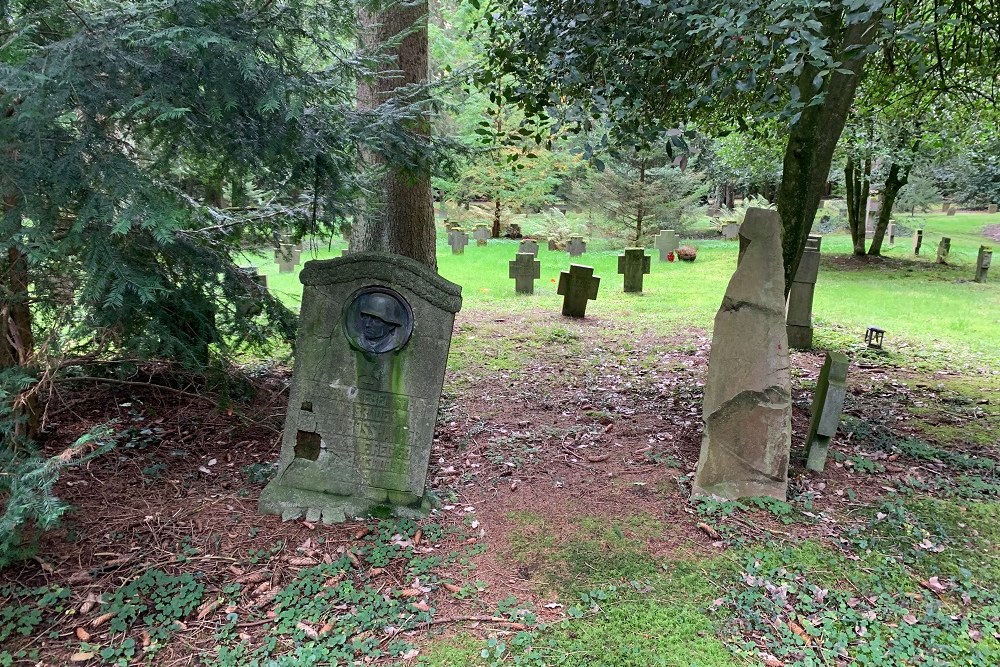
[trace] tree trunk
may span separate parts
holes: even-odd
[[[782,220],[783,232],[783,254],[786,296],[790,288],[824,191],[837,142],[840,137],[862,73],[865,55],[847,55],[849,47],[853,53],[874,41],[874,25],[882,19],[878,11],[866,22],[842,29],[842,12],[833,12],[825,19],[826,33],[839,42],[843,67],[828,77],[823,104],[804,107],[797,122],[791,126],[783,163],[783,174],[778,193],[777,208]],[[804,97],[813,95],[813,80],[817,73],[812,66],[805,66],[797,84]]]
[[[864,256],[865,252],[866,238],[867,204],[870,194],[870,178],[872,162],[870,157],[866,158],[864,170],[860,170],[856,161],[850,156],[845,167],[845,179],[849,229],[852,237],[853,251],[856,256]]]
[[[16,245],[9,248],[4,259],[0,263],[0,371],[17,368],[26,374],[35,374],[34,341],[28,287],[30,279],[26,255]],[[13,394],[12,403],[8,406],[15,424],[14,431],[15,444],[26,439],[35,440],[39,435],[41,410],[36,386],[32,386],[28,391]],[[13,197],[7,197],[4,202],[4,212],[9,211],[14,205]]]
[[[492,227],[491,234],[492,238],[500,238],[501,234],[501,226],[502,206],[500,201],[498,198],[495,203]]]
[[[389,165],[385,155],[368,152],[364,158],[373,171],[384,170],[375,189],[381,199],[356,221],[352,229],[350,252],[379,251],[408,256],[436,270],[435,226],[430,175],[428,171],[420,169],[407,169]],[[357,97],[359,110],[372,110],[391,97],[397,88],[426,83],[428,74],[427,0],[412,3],[393,4],[385,8],[359,11],[363,42],[371,50],[401,34],[407,34],[395,47],[384,52],[397,62],[384,65],[373,81],[359,81]],[[430,131],[429,120],[424,116],[413,129],[418,135],[428,136]]]
[[[646,192],[645,188],[646,178],[646,162],[644,159],[640,161],[639,170],[639,187],[638,191],[639,195],[637,201],[636,216],[635,235],[633,241],[633,246],[639,246],[642,237],[642,233],[644,214],[644,199]]]
[[[880,256],[882,244],[890,221],[895,200],[899,192],[907,183],[912,167],[912,163],[902,170],[895,161],[890,167],[883,192],[883,200],[876,227],[868,253],[871,256]]]

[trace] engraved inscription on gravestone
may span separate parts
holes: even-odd
[[[424,485],[455,313],[461,307],[461,289],[421,264],[402,256],[365,252],[331,260],[308,262],[300,275],[304,288],[295,366],[278,471],[261,495],[260,510],[290,519],[304,516],[308,520],[333,522],[382,510],[404,516],[417,516],[424,508]]]

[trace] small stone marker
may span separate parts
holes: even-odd
[[[998,205],[996,203],[992,203],[988,205],[987,213],[989,214],[993,214],[997,213],[998,209]]]
[[[676,251],[679,246],[679,239],[675,231],[666,229],[660,231],[655,238],[654,245],[657,249],[659,253],[659,261],[664,262],[668,261],[668,255],[672,252]]]
[[[300,328],[296,341],[295,364],[277,474],[262,492],[259,507],[262,513],[282,515],[282,519],[335,522],[380,511],[413,518],[426,512],[425,481],[455,315],[461,305],[461,288],[440,277],[435,271],[405,256],[359,251],[345,258],[308,262],[300,275],[303,288]]]
[[[733,240],[739,237],[739,233],[740,225],[736,223],[726,223],[722,229],[722,235],[725,240]]]
[[[820,248],[822,237],[817,235],[808,235],[806,246],[789,292],[786,308],[786,325],[789,348],[806,350],[812,347],[813,330],[811,318],[815,287],[820,263]]]
[[[490,230],[485,224],[479,224],[475,226],[473,233],[473,238],[476,240],[477,246],[484,246],[488,245],[488,240],[490,237]]]
[[[572,236],[566,246],[567,251],[571,257],[578,257],[586,252],[586,242],[584,242],[582,237],[578,236]]]
[[[571,264],[569,271],[561,271],[557,288],[557,294],[564,296],[562,315],[572,317],[585,317],[585,312],[588,300],[596,300],[599,288],[600,278],[593,275],[593,267],[575,264]]]
[[[890,220],[888,227],[889,245],[894,245],[895,238],[896,224],[894,220]]]
[[[945,264],[950,251],[951,239],[948,237],[942,237],[937,250],[936,263],[941,264]]]
[[[534,290],[534,280],[540,278],[540,262],[530,253],[517,253],[516,259],[509,262],[509,278],[514,279],[516,292],[520,294],[533,294]]]
[[[282,243],[275,251],[275,260],[278,264],[279,269],[279,273],[287,273],[294,272],[296,266],[300,264],[302,250],[289,243]]]
[[[947,216],[955,216],[957,212],[957,208],[953,203],[949,208],[947,212]]]
[[[651,257],[645,254],[644,248],[626,248],[623,255],[618,255],[618,273],[624,276],[624,293],[641,293],[643,285],[643,275],[651,272]]]
[[[915,230],[913,240],[913,248],[915,256],[919,256],[923,238],[923,229],[919,229]]]
[[[984,245],[979,248],[977,257],[976,268],[975,282],[980,283],[986,283],[988,271],[991,265],[992,255],[992,249]]]
[[[464,249],[468,242],[468,234],[461,230],[453,230],[449,236],[449,244],[452,248],[452,254],[458,255],[459,254],[464,254]]]
[[[529,253],[536,257],[537,257],[539,248],[537,242],[532,239],[523,239],[519,246],[518,253]]]
[[[849,363],[847,356],[838,352],[827,352],[824,364],[820,373],[812,405],[812,414],[806,444],[808,469],[817,472],[823,472],[830,444],[838,429],[846,393],[846,379]]]
[[[776,211],[750,208],[740,231],[743,256],[729,283],[715,320],[703,406],[704,433],[692,493],[693,497],[721,497],[729,500],[765,495],[784,501],[787,493],[788,462],[791,439],[791,402],[789,364],[784,312],[784,298],[781,219]]]

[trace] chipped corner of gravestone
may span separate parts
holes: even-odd
[[[787,475],[791,433],[791,406],[788,350],[786,330],[780,219],[775,211],[750,208],[740,230],[742,258],[729,284],[721,307],[716,315],[703,408],[705,428],[692,497],[717,496],[728,499],[758,496],[768,496],[784,500],[787,492]]]
[[[461,288],[440,277],[433,270],[409,258],[366,251],[338,259],[308,262],[299,277],[304,285],[302,313],[292,383],[278,472],[260,495],[259,511],[288,520],[300,518],[335,522],[371,514],[416,517],[426,510],[424,485],[455,313],[461,308]]]

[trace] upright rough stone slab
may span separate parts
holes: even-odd
[[[600,278],[593,275],[593,267],[571,264],[569,271],[561,271],[557,287],[557,294],[564,296],[562,315],[571,317],[584,317],[588,300],[596,300],[599,288]]]
[[[715,320],[703,409],[704,433],[693,489],[693,497],[717,496],[728,499],[756,496],[768,496],[784,500],[787,492],[787,473],[791,434],[791,408],[789,366],[784,310],[784,285],[781,246],[782,230],[778,213],[763,209],[750,209],[740,231],[741,240],[746,241],[742,257],[730,282]]]
[[[464,254],[464,249],[469,240],[468,235],[465,231],[458,229],[449,232],[449,244],[452,249],[452,254]]]
[[[947,216],[952,217],[950,216],[955,216],[957,212],[957,208],[953,203],[949,208],[947,212]]]
[[[888,234],[889,242],[890,246],[894,245],[895,240],[896,224],[894,220],[890,220],[888,227]]]
[[[725,240],[732,240],[737,239],[739,235],[740,225],[736,223],[728,223],[723,226],[722,231],[722,235]]]
[[[811,315],[816,282],[818,275],[822,236],[809,234],[801,260],[789,292],[786,308],[786,323],[789,348],[806,350],[812,348],[813,329]]]
[[[618,255],[618,273],[623,275],[624,293],[641,293],[643,286],[643,276],[651,272],[651,258],[645,254],[644,248],[626,248],[623,255]]]
[[[661,230],[655,238],[654,245],[657,249],[659,253],[659,261],[663,262],[667,262],[669,253],[676,251],[679,246],[679,238],[674,230]]]
[[[566,246],[567,251],[571,257],[578,257],[585,253],[587,244],[584,242],[582,237],[578,236],[572,236]]]
[[[945,264],[950,251],[951,239],[948,237],[942,237],[938,246],[936,258],[936,263]]]
[[[509,261],[509,278],[514,279],[516,292],[519,294],[533,294],[534,290],[534,281],[540,277],[540,262],[530,253],[518,253],[515,260]]]
[[[476,240],[477,246],[484,246],[488,245],[488,240],[490,237],[490,229],[484,224],[479,224],[475,226],[473,233],[473,238]]]
[[[993,214],[997,213],[998,209],[998,205],[995,203],[992,203],[988,205],[988,207],[987,214]]]
[[[923,238],[923,229],[919,229],[915,230],[913,240],[913,248],[915,256],[919,256]]]
[[[865,224],[866,234],[870,236],[875,232],[877,222],[882,206],[882,200],[877,196],[873,196],[868,199],[866,210],[866,215]]]
[[[846,379],[849,363],[846,355],[838,352],[828,352],[820,374],[812,406],[812,415],[806,442],[808,469],[817,472],[823,471],[831,442],[839,426],[846,393]]]
[[[521,241],[519,245],[518,253],[529,253],[536,257],[537,257],[538,253],[538,245],[536,241],[532,239],[526,239]]]
[[[977,255],[975,282],[984,284],[987,280],[988,271],[991,265],[992,257],[992,249],[987,246],[981,246]]]
[[[290,519],[301,517],[329,522],[342,521],[347,517],[387,512],[403,516],[418,516],[424,508],[424,485],[455,314],[461,306],[461,289],[414,260],[396,255],[365,252],[330,260],[308,262],[299,277],[304,286],[294,371],[277,474],[260,495],[260,511]]]

